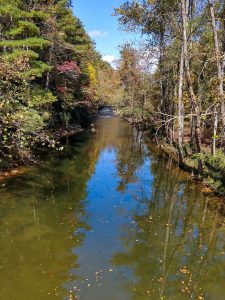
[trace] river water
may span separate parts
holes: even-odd
[[[146,145],[129,124],[114,117],[101,115],[96,122],[96,134],[85,134],[72,138],[63,151],[50,154],[40,166],[32,168],[24,174],[1,183],[0,196],[0,300],[35,300],[72,299],[95,300],[196,299],[225,300],[225,222],[223,205],[215,198],[202,193],[185,173],[178,170],[168,158],[158,153],[153,144]]]

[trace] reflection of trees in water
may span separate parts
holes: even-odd
[[[115,265],[131,267],[133,271],[133,282],[128,283],[128,290],[132,291],[133,299],[171,299],[222,299],[225,291],[224,282],[225,277],[224,273],[225,265],[224,259],[225,229],[217,210],[209,211],[208,204],[210,199],[200,194],[195,186],[189,183],[177,169],[173,167],[172,162],[161,158],[153,158],[151,168],[154,177],[152,198],[140,200],[146,204],[143,214],[133,215],[134,224],[124,228],[123,243],[126,251],[115,254],[112,260]]]
[[[96,136],[91,139],[88,143],[90,146],[90,150],[93,154],[94,157],[99,156],[99,154],[105,150],[110,151],[116,151],[116,164],[119,177],[121,180],[118,187],[118,191],[124,191],[127,184],[136,181],[135,171],[143,164],[146,155],[144,146],[141,139],[141,134],[137,132],[126,122],[120,120],[116,118],[103,118],[98,120],[96,127]]]
[[[146,150],[144,145],[138,136],[138,133],[134,132],[133,134],[129,135],[129,139],[127,139],[127,142],[121,145],[121,147],[117,149],[117,170],[120,181],[118,188],[118,191],[124,191],[127,185],[128,184],[137,181],[137,179],[135,173],[138,169],[138,168],[142,166],[146,157]]]
[[[1,214],[0,230],[1,234],[0,240],[2,273],[0,273],[0,294],[3,299],[13,299],[18,290],[17,299],[39,299],[56,299],[56,295],[61,299],[69,295],[67,289],[63,287],[75,281],[73,269],[77,267],[77,258],[72,250],[83,243],[85,236],[83,229],[88,230],[90,226],[83,221],[85,214],[86,185],[91,175],[90,166],[95,158],[88,156],[89,148],[85,143],[80,149],[67,148],[66,152],[69,158],[54,159],[42,167],[35,169],[30,173],[9,181],[7,186],[1,194],[0,210]]]
[[[104,122],[104,128],[101,132],[101,138],[96,140],[102,140],[105,147],[110,147],[116,151],[116,164],[118,175],[121,180],[118,187],[118,191],[124,191],[128,183],[135,182],[136,178],[135,171],[141,166],[142,166],[146,157],[145,148],[143,144],[142,145],[141,135],[137,132],[126,122],[122,122],[115,119],[108,119],[107,126]]]

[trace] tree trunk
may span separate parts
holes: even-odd
[[[167,101],[166,97],[167,87],[166,83],[165,64],[165,47],[166,49],[165,40],[165,23],[164,16],[160,16],[160,26],[159,45],[159,61],[160,81],[160,111],[163,112],[163,120],[165,121],[165,125],[162,129],[162,132],[166,137],[168,141],[167,123],[167,119],[168,119],[166,115],[167,111]]]
[[[218,107],[217,103],[214,107],[214,119],[213,134],[212,150],[212,155],[215,155],[216,153],[216,143],[217,137],[218,121],[218,113],[217,109]]]
[[[184,106],[182,96],[183,98],[183,89],[184,69],[184,52],[183,47],[182,45],[180,61],[179,74],[179,80],[178,99],[178,139],[179,159],[179,163],[182,164],[184,155],[183,153],[183,149],[184,129]]]
[[[222,51],[223,55],[222,70],[222,76],[224,79],[225,62],[225,2],[223,1],[222,13],[221,14],[222,32]],[[223,134],[223,139],[222,146],[225,147],[225,106],[224,99],[221,104],[221,114],[222,118]],[[224,86],[223,89],[224,91]]]
[[[187,32],[187,19],[186,2],[185,0],[181,0],[181,7],[182,21],[183,43],[184,59],[184,63],[186,79],[188,90],[189,97],[191,106],[193,107],[194,113],[193,119],[194,127],[194,135],[195,141],[196,153],[199,154],[201,153],[201,149],[200,130],[200,109],[194,93],[191,77],[189,61],[188,45]],[[199,157],[198,159],[198,170],[199,176],[202,176],[203,172],[203,168],[202,161]]]
[[[224,87],[223,80],[224,76],[223,67],[223,63],[221,63],[220,56],[220,51],[219,46],[218,35],[216,27],[215,13],[214,9],[213,0],[209,0],[210,11],[212,24],[214,38],[214,42],[217,66],[217,71],[219,84],[218,89],[219,87],[219,100],[221,107],[222,120],[223,128],[223,142],[225,138],[225,121],[224,100]],[[216,130],[218,126],[218,118],[217,107],[215,107],[214,112],[214,128],[213,145],[213,149],[215,146],[216,138],[217,134],[217,130],[215,131]],[[214,155],[215,154],[215,150],[214,148],[213,151]],[[214,105],[217,106],[217,104]]]
[[[160,55],[159,59],[160,77],[160,84],[161,102],[161,109],[164,113],[165,104],[166,92],[165,73],[165,59],[164,55],[165,49],[165,39],[164,35],[165,35],[164,29],[163,20],[161,20],[162,23],[160,29],[160,36],[159,47]]]

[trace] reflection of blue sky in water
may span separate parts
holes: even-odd
[[[114,295],[115,289],[118,290],[117,299],[129,299],[123,288],[122,283],[129,273],[132,274],[129,269],[123,267],[115,269],[111,262],[113,254],[124,249],[120,239],[122,233],[121,228],[132,223],[131,211],[136,211],[140,205],[137,201],[136,197],[140,198],[148,195],[149,189],[149,183],[143,191],[143,186],[140,182],[140,178],[146,175],[145,184],[150,176],[149,160],[137,171],[137,178],[135,182],[127,185],[126,189],[123,193],[116,191],[121,178],[118,177],[116,166],[117,154],[115,150],[105,149],[100,155],[99,159],[96,165],[96,170],[88,185],[88,202],[87,209],[89,213],[87,217],[92,230],[88,235],[84,244],[80,249],[75,249],[75,253],[79,256],[78,262],[81,267],[79,271],[74,273],[84,279],[81,285],[83,299],[91,299],[93,296],[93,288],[100,291],[97,292],[96,299],[111,299],[109,295]],[[90,283],[92,288],[87,288]],[[142,204],[140,209],[143,210]]]

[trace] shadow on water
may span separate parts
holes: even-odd
[[[156,153],[153,146],[147,147],[134,129],[127,123],[111,116],[107,111],[96,122],[96,135],[84,134],[73,138],[66,144],[63,152],[49,155],[40,167],[32,168],[28,173],[9,180],[1,187],[0,215],[0,299],[33,300],[58,299],[112,300],[133,299],[201,299],[224,300],[225,288],[225,226],[220,203],[212,197],[202,194],[183,172],[179,171],[170,160]]]

